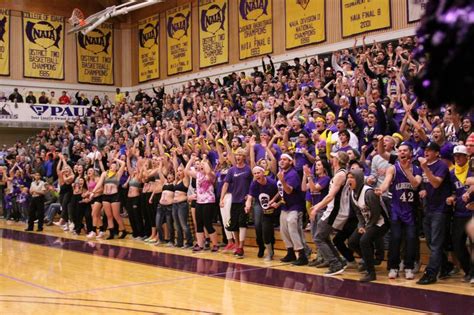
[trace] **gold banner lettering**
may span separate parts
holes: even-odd
[[[114,85],[113,66],[113,24],[109,23],[105,23],[93,30],[86,35],[79,33],[77,35],[77,46],[78,82],[83,83],[87,83],[107,85]]]
[[[344,38],[354,35],[367,32],[391,27],[391,21],[390,0],[341,0],[341,6],[342,34]]]
[[[159,14],[151,17],[139,21],[138,38],[138,50],[139,82],[143,82],[159,78]]]
[[[10,45],[10,10],[0,9],[0,75],[4,75],[6,76],[10,75],[10,61],[9,57]]]
[[[23,53],[24,57],[23,68],[25,77],[62,80],[64,79],[64,17],[45,14],[23,12]]]
[[[166,22],[167,44],[167,59],[168,75],[172,75],[185,72],[192,70],[192,45],[191,41],[192,31],[191,14],[192,16],[191,8],[191,4],[187,4],[166,11]]]
[[[240,59],[244,59],[272,53],[273,47],[272,0],[239,0],[239,16],[238,20],[239,30],[239,41]]]
[[[308,0],[285,0],[286,10],[286,19],[285,23],[286,27],[286,48],[289,49],[305,45],[322,42],[326,40],[325,35],[325,0],[314,1]]]
[[[200,68],[208,67],[228,62],[228,15],[228,0],[201,0],[199,4],[199,31],[200,53]]]

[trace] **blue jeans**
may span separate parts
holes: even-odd
[[[160,238],[160,240],[164,239],[164,235],[162,226],[162,222],[166,222],[168,228],[169,236],[169,242],[173,243],[174,244],[175,237],[173,221],[172,212],[172,205],[161,205],[161,204],[157,207],[156,220],[156,226],[158,234]]]
[[[187,201],[182,202],[173,204],[172,213],[175,229],[177,232],[177,246],[182,248],[185,236],[186,240],[186,244],[190,246],[193,244],[193,240],[188,222],[189,207]]]
[[[54,217],[61,209],[61,204],[59,203],[52,203],[46,207],[46,215],[45,219],[49,221],[51,223]]]
[[[412,225],[406,224],[400,221],[395,221],[391,220],[391,234],[389,246],[389,269],[399,269],[400,259],[400,252],[402,237],[403,233],[405,233],[405,255],[404,264],[406,269],[413,269],[416,257],[416,253],[417,243],[419,241],[417,237],[416,228],[415,224]]]
[[[425,216],[423,222],[423,227],[427,243],[428,246],[431,252],[428,265],[426,268],[426,272],[437,276],[441,268],[447,261],[447,257],[444,251],[444,243],[446,231],[446,225],[447,213],[425,211]]]

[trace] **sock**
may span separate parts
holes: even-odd
[[[242,244],[245,241],[246,233],[247,228],[239,228],[239,240]]]

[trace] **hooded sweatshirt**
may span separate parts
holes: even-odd
[[[388,218],[387,213],[382,206],[382,203],[380,197],[376,195],[372,187],[364,184],[364,173],[360,170],[354,170],[349,172],[356,180],[356,188],[352,190],[351,199],[352,205],[356,211],[359,222],[358,227],[366,228],[374,226],[381,226],[388,222]]]

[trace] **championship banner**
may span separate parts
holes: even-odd
[[[239,17],[238,21],[239,29],[239,37],[240,59],[244,59],[272,53],[273,45],[272,6],[272,0],[239,0]]]
[[[424,14],[428,0],[407,0],[408,16],[408,21],[409,23],[414,22],[420,20],[422,15]]]
[[[203,68],[229,62],[228,61],[228,51],[229,47],[228,40],[228,4],[227,0],[200,0],[199,5],[199,36],[200,50],[199,54],[200,58],[200,68]]]
[[[109,23],[104,23],[84,36],[80,31],[77,35],[77,53],[78,75],[78,82],[83,83],[110,85],[114,85],[113,64],[113,24]]]
[[[139,45],[138,54],[139,82],[143,82],[159,78],[159,14],[146,19],[140,20],[138,26],[138,37]]]
[[[9,57],[10,39],[10,11],[5,9],[0,9],[0,75],[4,75],[8,76],[10,73],[9,65],[10,63]]]
[[[167,43],[167,61],[168,75],[172,75],[192,70],[192,45],[191,38],[192,34],[191,19],[191,4],[187,4],[166,11]]]
[[[314,1],[308,0],[285,0],[285,8],[286,16],[285,20],[286,30],[286,48],[289,49],[305,45],[322,42],[326,40],[325,25],[325,0]]]
[[[37,13],[23,12],[23,57],[24,55],[23,69],[24,77],[63,80],[64,76],[64,17]]]
[[[343,38],[362,33],[391,27],[391,19],[390,0],[341,0],[341,8],[342,34]]]
[[[39,104],[17,103],[8,102],[0,102],[0,123],[30,123],[39,125],[42,123],[62,123],[76,119],[78,117],[83,117],[90,116],[92,113],[91,109],[87,106],[75,105],[61,105]]]

